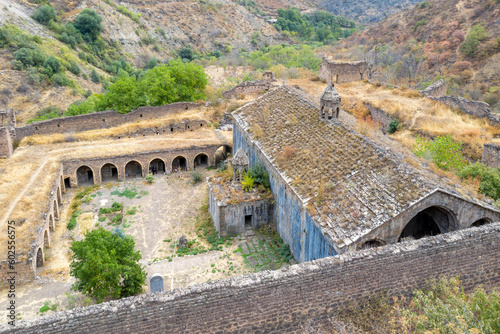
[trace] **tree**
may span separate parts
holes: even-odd
[[[102,23],[102,17],[95,11],[88,8],[84,8],[79,14],[74,22],[74,26],[88,42],[92,42],[96,40],[99,36],[102,30],[101,21]]]
[[[95,299],[98,303],[109,297],[116,299],[131,296],[141,292],[146,279],[146,274],[144,270],[138,262],[141,258],[140,252],[135,250],[135,240],[130,236],[121,236],[117,233],[110,232],[102,228],[85,233],[85,239],[78,241],[73,241],[71,245],[71,250],[73,251],[72,262],[70,265],[70,274],[77,279],[72,288]]]
[[[35,10],[32,17],[35,21],[39,22],[39,23],[47,26],[51,20],[54,21],[57,19],[57,15],[54,8],[52,6],[48,5],[44,5]]]
[[[485,40],[488,36],[485,28],[481,23],[472,27],[465,40],[460,48],[461,52],[471,57],[475,55],[478,46],[481,41]]]
[[[95,69],[92,69],[90,76],[91,80],[95,83],[99,83],[101,82],[101,78],[100,76]]]

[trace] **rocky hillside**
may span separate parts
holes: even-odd
[[[450,94],[459,95],[476,100],[482,99],[500,111],[500,26],[499,22],[500,8],[498,0],[429,0],[419,4],[408,10],[395,14],[383,21],[348,39],[346,44],[358,60],[371,55],[366,50],[377,48],[377,67],[386,77],[382,81],[392,76],[405,75],[412,67],[419,72],[415,77],[413,83],[434,81],[441,77],[447,80]],[[365,50],[364,56],[352,50]]]
[[[380,21],[393,14],[411,7],[416,3],[419,3],[423,0],[359,0],[355,1],[349,0],[318,0],[318,4],[319,8],[329,11],[336,15],[341,15],[360,23],[367,24]]]

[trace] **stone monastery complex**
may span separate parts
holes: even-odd
[[[0,328],[4,333],[115,333],[120,332],[163,333],[294,333],[300,331],[305,321],[313,319],[323,321],[351,300],[362,298],[379,291],[405,296],[429,278],[461,275],[466,290],[483,283],[487,289],[500,283],[500,242],[500,211],[490,204],[466,195],[461,185],[442,182],[425,171],[409,165],[390,151],[351,129],[343,120],[341,99],[335,87],[336,83],[363,79],[367,63],[332,64],[325,60],[319,73],[330,81],[317,102],[298,88],[285,85],[272,85],[275,76],[269,72],[262,81],[233,88],[225,95],[232,96],[249,91],[266,93],[232,112],[233,126],[232,145],[215,132],[198,145],[187,143],[173,147],[172,141],[156,139],[159,146],[146,150],[140,138],[105,154],[99,154],[90,146],[80,154],[68,152],[62,157],[47,158],[46,180],[38,179],[38,169],[32,177],[26,194],[41,199],[43,205],[35,218],[22,221],[21,228],[27,234],[16,262],[22,282],[33,281],[38,267],[44,265],[43,249],[50,246],[50,235],[58,221],[62,195],[67,188],[133,177],[144,177],[151,168],[168,173],[216,164],[232,151],[233,183],[212,178],[209,182],[209,212],[220,235],[231,236],[272,222],[299,264],[276,271],[267,271],[155,294],[137,296],[56,314],[23,324],[15,330],[7,327]],[[65,125],[72,129],[76,123],[69,118],[37,123],[24,128],[6,127],[2,131],[2,154],[10,156],[14,139],[37,133],[64,133]],[[266,195],[243,191],[239,182],[244,172],[259,164],[269,173],[271,191]],[[206,121],[191,119],[137,132],[142,136],[172,132],[187,132],[205,127]],[[123,123],[122,116],[105,112],[79,117],[88,129],[103,128]],[[191,104],[178,104],[170,107],[138,110],[126,117],[137,120],[154,118],[156,112],[166,114],[198,106]],[[11,201],[4,206],[13,217],[22,219],[22,207]],[[8,276],[8,260],[3,258],[0,269],[3,282]],[[491,155],[498,155],[497,150],[487,147]]]

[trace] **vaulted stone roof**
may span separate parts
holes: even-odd
[[[321,226],[323,233],[328,235],[340,247],[351,244],[390,219],[397,216],[414,203],[440,189],[437,184],[429,180],[422,171],[415,169],[400,161],[393,154],[352,130],[338,120],[325,122],[319,120],[319,110],[317,104],[292,87],[281,86],[234,111],[233,116],[235,120],[244,131],[248,132],[257,145],[270,160],[284,179],[306,206],[313,219]]]
[[[329,83],[325,89],[324,90],[321,96],[321,100],[330,101],[336,103],[340,103],[341,101],[340,95],[338,93],[336,89],[332,83]]]

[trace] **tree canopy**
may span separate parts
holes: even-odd
[[[85,234],[85,239],[78,241],[73,241],[71,245],[71,250],[73,251],[72,262],[70,265],[70,274],[77,279],[72,288],[95,299],[98,303],[109,297],[116,299],[133,295],[141,292],[144,283],[146,279],[146,273],[138,262],[141,258],[140,252],[135,250],[135,240],[130,236],[125,236],[100,228],[91,231]]]
[[[82,35],[87,41],[95,41],[99,36],[102,30],[101,21],[102,23],[102,17],[95,11],[88,8],[84,8],[78,15],[74,22],[74,26]]]

